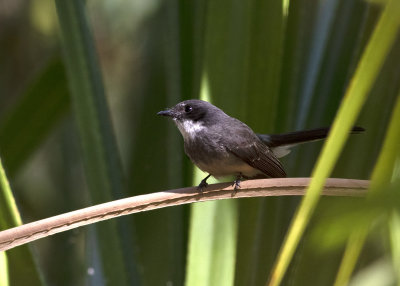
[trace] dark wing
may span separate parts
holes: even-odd
[[[266,176],[274,178],[286,177],[286,174],[280,162],[269,148],[268,146],[257,140],[247,144],[240,144],[240,147],[226,147],[227,150],[233,154],[238,157],[251,166],[263,172]]]

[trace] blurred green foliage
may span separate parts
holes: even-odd
[[[62,8],[57,15],[54,1],[6,1],[0,6],[0,152],[23,222],[40,219],[100,202],[92,186],[107,180],[106,176],[88,169],[87,158],[88,147],[83,138],[90,131],[103,138],[107,155],[122,161],[121,179],[116,179],[120,194],[135,195],[195,184],[192,165],[184,155],[180,135],[172,123],[157,117],[155,113],[186,98],[197,98],[204,93],[204,79],[208,82],[208,98],[228,113],[246,122],[258,133],[275,133],[330,125],[382,10],[381,4],[359,0],[233,1],[160,1],[70,1],[79,5],[75,12],[87,26],[82,38],[65,23],[60,25]],[[119,234],[124,232],[124,224],[128,225],[129,239],[121,250],[130,253],[131,262],[120,270],[124,276],[140,285],[182,285],[190,280],[185,273],[194,273],[187,261],[206,260],[210,286],[226,276],[230,285],[265,285],[291,218],[298,204],[298,198],[244,199],[219,206],[203,225],[213,230],[198,237],[192,237],[194,227],[201,231],[202,221],[194,221],[194,207],[182,206],[140,214],[117,220]],[[282,285],[333,285],[345,243],[353,224],[362,224],[369,217],[373,226],[356,268],[355,278],[351,285],[366,285],[367,277],[378,277],[383,273],[388,276],[389,286],[396,278],[389,257],[396,263],[399,253],[389,242],[395,235],[380,225],[396,222],[391,216],[375,215],[384,209],[398,212],[398,195],[383,197],[364,206],[360,199],[338,198],[322,198],[284,279]],[[48,285],[97,285],[112,283],[103,267],[112,261],[101,256],[101,238],[86,227],[44,239],[30,245],[39,272],[31,261],[26,266],[27,256],[18,248],[6,252],[8,263],[0,263],[0,274],[9,267],[10,285],[31,285],[42,274]],[[400,36],[396,38],[356,124],[367,128],[367,133],[351,137],[334,170],[333,177],[368,179],[375,165],[392,111],[400,89]],[[104,95],[103,108],[111,113],[102,118],[109,129],[82,131],[82,122],[96,104],[83,108],[79,100],[86,91],[72,83],[72,77],[97,84],[93,97]],[[314,143],[296,148],[283,162],[290,177],[309,176],[322,143]],[[65,40],[61,41],[60,27],[67,33],[90,48],[79,58],[65,52]],[[87,69],[65,74],[65,67],[98,58],[98,63]],[[189,245],[199,245],[203,244],[213,247],[213,253],[188,253]],[[196,204],[196,213],[207,212],[208,205]],[[104,163],[109,172],[119,172],[113,164]],[[219,243],[227,234],[230,238],[224,246]],[[21,275],[22,266],[28,273]]]

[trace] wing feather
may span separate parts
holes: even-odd
[[[231,148],[228,147],[227,150],[233,154],[238,157],[251,166],[259,170],[269,177],[273,178],[286,177],[286,174],[280,162],[273,153],[268,146],[267,146],[260,141],[256,141],[245,145],[238,146]]]

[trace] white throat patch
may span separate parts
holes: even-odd
[[[178,120],[174,120],[184,139],[191,139],[195,137],[199,131],[203,130],[205,127],[199,122],[195,122],[191,120],[186,120],[180,121]]]

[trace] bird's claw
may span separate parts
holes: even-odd
[[[242,177],[242,175],[241,174],[234,180],[233,184],[234,188],[232,195],[232,197],[236,195],[238,189],[242,187],[240,185]]]
[[[236,179],[235,181],[234,179],[233,186],[234,186],[234,190],[236,190],[242,187],[240,186],[241,180],[240,179]]]
[[[200,193],[202,193],[204,189],[208,187],[208,183],[204,180],[202,180],[198,186],[197,189]]]
[[[210,174],[202,180],[198,186],[197,189],[200,193],[202,193],[204,189],[208,187],[207,179],[212,175]]]

